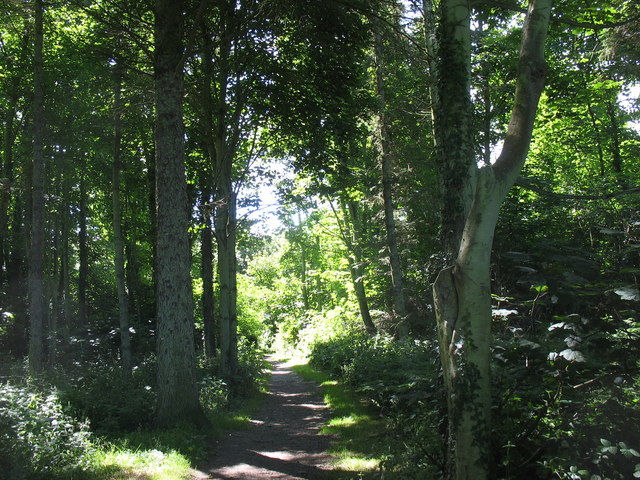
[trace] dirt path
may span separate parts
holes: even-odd
[[[214,479],[219,480],[237,479],[244,480],[278,479],[285,480],[318,480],[327,478],[331,458],[326,452],[331,438],[319,433],[320,428],[327,421],[328,412],[316,385],[312,382],[304,381],[291,370],[291,364],[271,360],[274,368],[269,385],[269,393],[260,410],[253,420],[249,429],[230,433],[220,440],[209,463],[194,476],[192,480]]]

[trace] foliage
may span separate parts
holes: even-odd
[[[61,397],[63,401],[68,402],[79,417],[89,419],[94,431],[101,434],[113,434],[117,432],[133,431],[142,427],[149,426],[152,422],[156,398],[155,387],[155,363],[152,357],[135,368],[130,378],[124,375],[119,364],[95,364],[91,369],[87,369],[76,377],[66,379],[67,384],[61,390]]]
[[[439,384],[433,343],[416,341],[398,342],[392,339],[378,336],[373,338],[361,332],[361,334],[341,335],[313,344],[310,356],[310,364],[325,371],[349,385],[383,416],[387,419],[392,431],[391,436],[398,440],[389,440],[390,447],[384,466],[391,471],[401,471],[404,478],[427,478],[438,474],[443,465],[440,435],[443,401]]]
[[[640,407],[637,401],[640,339],[638,332],[637,300],[624,289],[611,288],[625,277],[610,272],[606,257],[594,255],[577,247],[557,241],[529,247],[527,254],[511,251],[497,256],[496,270],[504,289],[501,296],[494,296],[494,328],[495,336],[493,372],[495,388],[495,411],[494,456],[500,478],[515,478],[521,475],[545,478],[552,475],[562,478],[632,478],[637,462],[633,453],[640,447],[640,438],[632,425],[640,421]]]
[[[26,478],[71,478],[74,472],[88,467],[92,459],[93,448],[88,423],[79,422],[65,412],[57,393],[52,390],[40,391],[32,387],[3,384],[0,389],[0,478],[10,480]]]

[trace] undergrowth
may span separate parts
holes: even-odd
[[[430,343],[417,341],[400,342],[380,336],[371,337],[363,333],[353,333],[313,344],[310,356],[310,366],[328,373],[333,379],[345,384],[360,400],[360,410],[368,410],[370,417],[378,420],[371,437],[364,436],[356,440],[367,446],[379,445],[378,450],[379,468],[385,472],[385,478],[436,478],[442,472],[443,458],[440,438],[443,401],[435,362],[437,358]],[[343,423],[343,434],[349,435],[353,433],[348,421]]]
[[[206,458],[210,441],[228,430],[240,428],[248,423],[251,414],[260,403],[266,380],[263,353],[244,347],[240,353],[240,368],[235,378],[223,379],[215,374],[215,365],[201,361],[199,368],[200,402],[213,427],[205,431],[188,424],[161,430],[153,428],[153,414],[156,392],[153,357],[140,363],[129,378],[122,375],[117,365],[102,362],[83,372],[55,372],[35,383],[20,382],[0,384],[0,480],[115,480],[135,478],[150,480],[174,480],[190,478],[191,466]]]

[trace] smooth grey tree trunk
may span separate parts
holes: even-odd
[[[33,58],[34,72],[34,84],[33,155],[31,193],[31,230],[29,264],[29,279],[28,283],[29,299],[30,334],[29,339],[29,368],[30,374],[35,375],[41,373],[44,367],[44,326],[46,322],[46,313],[43,262],[44,228],[44,213],[45,209],[44,186],[45,167],[44,162],[44,130],[45,126],[43,88],[44,77],[43,68],[43,0],[34,0],[34,54]]]
[[[466,77],[470,65],[469,34],[469,7],[467,2],[459,0],[445,0],[442,5],[440,47],[439,84],[441,101],[437,127],[441,155],[448,162],[445,171],[449,174],[470,172],[461,186],[444,175],[450,200],[463,207],[464,218],[456,216],[455,223],[444,221],[456,235],[451,238],[449,247],[454,254],[452,265],[441,271],[434,285],[434,295],[442,369],[448,400],[449,424],[448,477],[458,480],[482,480],[490,478],[491,395],[490,382],[491,309],[490,259],[493,237],[500,207],[524,165],[531,138],[536,111],[546,74],[544,47],[551,9],[551,0],[531,0],[523,31],[520,54],[520,63],[511,117],[501,153],[495,163],[478,168],[473,153],[472,136],[464,136],[469,132],[468,113],[469,82],[464,97],[451,97],[451,92],[463,93],[456,84]],[[468,143],[464,148],[455,149],[456,143]],[[459,220],[464,220],[462,230],[458,232]],[[444,105],[444,99],[451,103],[459,105]]]
[[[121,119],[123,105],[121,96],[122,82],[121,66],[116,65],[116,82],[114,94],[114,147],[112,185],[112,207],[114,254],[114,262],[118,302],[120,341],[121,368],[125,376],[130,376],[132,367],[132,360],[129,312],[129,303],[125,281],[124,240],[122,230],[121,194],[120,190],[122,164],[121,147],[122,134]]]
[[[188,232],[189,222],[189,213],[184,160],[183,89],[182,41],[184,10],[184,2],[180,0],[155,0],[155,51],[154,70],[156,113],[156,185],[157,241],[157,344],[158,366],[158,400],[157,423],[162,426],[170,426],[181,422],[200,423],[205,420],[199,405],[196,372],[194,336],[193,301],[190,271],[190,256]]]

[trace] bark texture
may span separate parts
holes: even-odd
[[[190,255],[188,234],[189,214],[184,161],[184,151],[182,45],[183,17],[184,4],[182,0],[156,0],[155,50],[156,142],[157,294],[158,407],[157,424],[165,426],[183,422],[200,423],[204,418],[199,405],[195,373],[195,358],[193,304],[190,271]]]
[[[470,156],[465,160],[462,156],[450,159],[450,163],[462,162],[457,168],[450,168],[448,172],[474,170],[473,177],[465,180],[472,185],[472,201],[465,207],[464,224],[451,246],[457,245],[453,264],[441,271],[434,285],[434,295],[443,375],[448,395],[449,424],[448,461],[448,477],[460,480],[481,480],[491,477],[490,450],[491,421],[490,362],[491,328],[490,275],[490,260],[493,237],[500,207],[524,164],[531,139],[537,106],[545,78],[544,46],[551,8],[551,0],[532,0],[523,30],[520,54],[520,64],[511,116],[502,151],[495,163],[478,169],[469,144],[465,148]],[[468,21],[462,22],[464,7],[458,0],[445,0],[441,43],[454,45],[466,36],[455,31]],[[441,116],[438,121],[446,120],[450,123],[437,125],[442,145],[450,144],[452,138],[458,137],[469,128],[463,118]],[[448,54],[455,57],[455,49],[443,54],[443,62],[440,66],[440,87],[453,88],[447,84],[454,80],[446,70]],[[456,68],[471,64],[468,49],[461,47],[453,61]],[[460,200],[465,198],[459,193],[467,191],[467,186],[460,187],[445,176],[445,188],[453,188]],[[468,108],[459,104],[460,112]],[[453,20],[457,21],[455,25],[446,25]],[[441,89],[440,98],[445,98]]]
[[[474,162],[473,108],[470,96],[471,63],[470,6],[468,0],[442,0],[440,7],[440,21],[437,33],[437,78],[435,91],[430,95],[435,103],[434,128],[438,150],[438,161],[441,190],[441,237],[444,252],[449,260],[455,258],[473,196],[475,167]]]
[[[43,88],[43,12],[44,8],[42,0],[34,0],[34,54],[33,58],[34,70],[34,88],[33,155],[31,193],[31,232],[29,262],[29,274],[28,278],[30,331],[29,344],[29,370],[32,375],[41,373],[44,367],[44,326],[46,322],[45,294],[43,265],[44,219],[45,204],[44,193],[44,130],[45,126]]]
[[[238,362],[237,353],[237,315],[236,238],[237,223],[236,218],[236,202],[235,193],[231,187],[230,171],[229,175],[223,174],[222,178],[228,178],[224,185],[218,190],[221,195],[219,201],[221,205],[216,217],[216,233],[218,248],[218,256],[220,299],[220,365],[222,372],[228,375],[234,375],[237,370]]]

